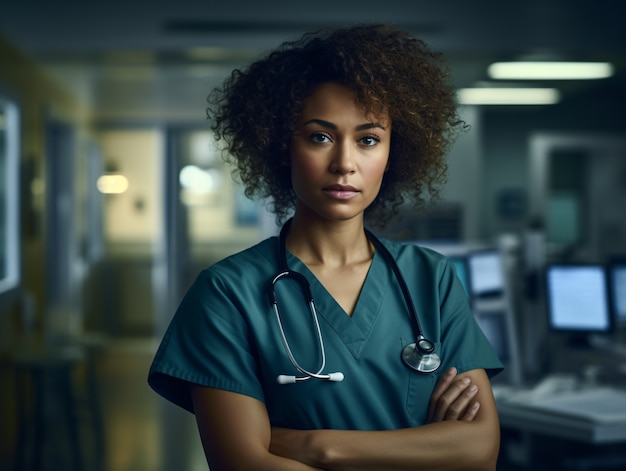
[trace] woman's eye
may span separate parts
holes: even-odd
[[[375,146],[380,140],[375,136],[365,136],[360,139],[360,142],[364,145],[368,147]]]
[[[330,142],[331,140],[329,136],[323,133],[313,133],[310,137],[311,141],[317,143],[323,143]]]

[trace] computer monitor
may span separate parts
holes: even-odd
[[[614,320],[618,327],[626,327],[626,258],[609,260],[608,268],[610,299],[610,304]]]
[[[505,278],[502,261],[502,257],[500,251],[496,249],[484,249],[470,252],[467,257],[468,268],[469,272],[470,291],[472,298],[488,298],[502,295],[505,289]]]
[[[582,341],[585,334],[604,333],[610,333],[613,325],[609,305],[607,270],[603,264],[549,264],[546,268],[546,291],[548,319],[550,330],[578,334]]]
[[[457,246],[439,244],[428,247],[445,255],[455,268],[458,277],[467,292],[474,318],[485,336],[490,343],[505,367],[504,372],[493,379],[496,383],[519,385],[522,379],[520,355],[517,343],[518,338],[513,309],[507,285],[507,279],[502,252],[496,247],[481,245],[455,245]]]

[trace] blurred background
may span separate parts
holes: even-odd
[[[146,386],[147,369],[160,339],[183,293],[201,268],[278,231],[263,203],[246,200],[216,151],[205,113],[206,95],[229,74],[280,43],[321,27],[373,21],[390,23],[407,30],[447,56],[465,120],[472,128],[461,134],[449,156],[449,177],[441,199],[418,213],[406,207],[381,236],[434,247],[452,258],[468,292],[477,319],[508,368],[493,384],[501,414],[503,437],[499,469],[625,469],[626,418],[621,415],[626,378],[626,113],[626,39],[624,2],[555,0],[515,2],[483,1],[294,1],[206,0],[98,2],[4,0],[0,6],[0,385],[0,469],[143,471],[207,470],[192,416],[166,403]],[[576,411],[560,410],[552,402],[570,394]],[[597,394],[589,403],[577,402],[579,392]],[[599,402],[609,409],[596,412]]]

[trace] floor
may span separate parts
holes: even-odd
[[[54,400],[54,383],[49,383],[48,406],[46,410],[47,426],[42,448],[38,453],[34,448],[31,429],[25,450],[24,471],[71,471],[80,469],[75,463],[73,450],[81,449],[83,457],[83,471],[204,471],[208,470],[192,415],[164,401],[149,388],[146,382],[147,372],[157,344],[151,339],[125,339],[108,342],[99,352],[96,358],[97,382],[103,421],[103,444],[97,446],[97,436],[92,425],[93,411],[91,407],[82,408],[78,416],[81,427],[78,441],[71,438],[60,411],[64,404]],[[14,464],[0,463],[0,470],[13,470],[18,462],[14,459]],[[75,379],[77,385],[83,384],[84,370],[79,369]],[[41,464],[37,466],[35,456],[39,456]]]
[[[196,428],[195,421],[192,415],[164,400],[149,388],[146,381],[147,373],[157,345],[156,341],[148,338],[114,342],[102,356],[101,374],[103,395],[102,402],[106,426],[106,471],[200,471],[208,469]]]

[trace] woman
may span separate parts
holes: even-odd
[[[278,220],[286,222],[279,238],[272,237],[203,271],[184,298],[159,348],[148,377],[152,387],[166,398],[195,414],[210,470],[288,470],[495,469],[499,446],[499,426],[489,380],[502,366],[474,321],[464,291],[450,263],[440,254],[415,246],[377,240],[365,227],[365,220],[380,227],[407,198],[420,205],[425,188],[435,195],[446,171],[445,153],[462,121],[457,118],[454,90],[447,81],[445,63],[423,43],[397,30],[381,25],[363,25],[305,37],[298,42],[286,44],[243,71],[235,70],[222,88],[212,93],[209,112],[218,139],[224,140],[249,197],[271,197]],[[423,336],[435,352],[419,352],[414,342]]]

